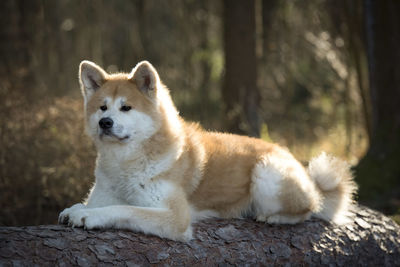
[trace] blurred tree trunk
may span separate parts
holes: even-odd
[[[256,35],[255,0],[244,1],[240,0],[224,0],[224,39],[225,61],[225,81],[222,94],[225,105],[226,120],[225,125],[226,130],[233,133],[246,134],[253,136],[259,136],[260,130],[260,121],[258,112],[260,96],[257,86],[257,69],[256,46]]]
[[[342,0],[341,2],[334,1],[343,7],[344,12],[344,16],[338,18],[345,22],[348,27],[344,34],[346,37],[348,44],[348,48],[350,61],[352,61],[357,74],[357,80],[360,96],[362,100],[362,108],[365,127],[369,141],[371,137],[371,118],[370,101],[368,87],[368,75],[365,36],[365,32],[363,8],[363,0],[351,1]]]
[[[37,88],[35,88],[36,81],[32,67],[34,63],[33,53],[35,41],[37,37],[38,19],[41,14],[41,2],[37,0],[27,1],[20,0],[16,1],[1,1],[0,8],[0,18],[1,23],[0,32],[1,39],[0,46],[0,61],[1,59],[0,73],[1,77],[7,77],[6,81],[10,81],[13,85],[13,89],[28,99],[32,99]],[[7,94],[17,92],[1,92]],[[9,84],[1,87],[8,88]],[[31,89],[26,90],[26,86]]]
[[[279,3],[278,0],[262,0],[262,12],[261,10],[262,18],[262,43],[263,51],[262,56],[263,61],[266,61],[268,56],[268,52],[269,40],[271,39],[270,35],[271,27],[273,16],[276,11],[277,7]]]
[[[392,212],[394,202],[399,206],[400,196],[400,52],[399,48],[400,40],[400,1],[394,0],[382,1],[364,0],[368,60],[372,116],[372,133],[369,150],[356,169],[358,182],[360,186],[360,200],[373,206],[381,208],[388,212]]]
[[[201,101],[200,120],[206,122],[210,115],[210,88],[211,72],[210,57],[208,54],[210,50],[210,40],[208,32],[209,30],[209,22],[208,16],[201,16],[199,26],[200,44],[200,48],[203,54],[207,53],[207,57],[203,55],[200,61],[201,71],[203,75],[201,80],[200,87],[201,92],[200,95]],[[205,14],[209,14],[209,2],[205,1],[200,1],[200,8]]]

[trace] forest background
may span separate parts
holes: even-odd
[[[181,0],[159,1],[154,0],[112,1],[64,0],[57,1],[35,0],[7,0],[0,3],[0,189],[0,225],[31,225],[56,223],[59,211],[84,199],[94,179],[93,174],[96,152],[83,127],[83,105],[77,77],[79,62],[85,59],[95,62],[110,72],[130,71],[139,60],[149,60],[158,70],[162,80],[169,88],[181,115],[188,120],[199,121],[206,129],[230,132],[255,136],[286,146],[305,164],[322,150],[348,160],[353,167],[360,188],[358,201],[396,217],[400,207],[400,84],[400,1],[344,0],[230,0]]]

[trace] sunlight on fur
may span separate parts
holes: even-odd
[[[109,74],[93,62],[82,61],[79,74],[84,102],[86,130],[96,146],[98,153],[95,172],[96,181],[85,203],[75,205],[63,211],[59,217],[59,222],[89,229],[104,228],[118,228],[147,233],[170,239],[186,241],[192,239],[191,222],[209,217],[236,218],[250,215],[257,220],[273,224],[278,223],[292,224],[301,222],[313,216],[337,223],[344,222],[356,188],[347,163],[324,153],[311,161],[307,171],[286,148],[254,138],[224,133],[204,131],[197,123],[186,122],[178,113],[167,88],[163,85],[155,68],[147,61],[140,62],[130,73]]]

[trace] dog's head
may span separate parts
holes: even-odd
[[[157,91],[161,85],[157,72],[151,64],[145,61],[141,62],[129,73],[108,74],[100,67],[89,61],[84,61],[80,63],[79,75],[84,101],[86,116],[86,129],[89,135],[94,139],[95,143],[102,144],[124,144],[132,142],[139,143],[146,139],[151,137],[159,128],[159,108],[157,96]]]

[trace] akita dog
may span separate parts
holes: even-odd
[[[180,117],[167,89],[161,82],[158,73],[149,62],[142,61],[129,73],[109,74],[92,62],[84,61],[80,64],[79,75],[84,102],[87,132],[99,150],[95,172],[96,181],[86,201],[65,209],[59,216],[59,222],[88,229],[99,228],[120,228],[152,234],[175,240],[188,240],[192,238],[191,222],[209,217],[238,218],[250,216],[261,222],[291,224],[307,220],[311,215],[337,223],[344,222],[356,188],[347,163],[324,153],[310,161],[307,171],[285,148],[258,139],[230,134],[204,131],[198,124],[186,122]]]

